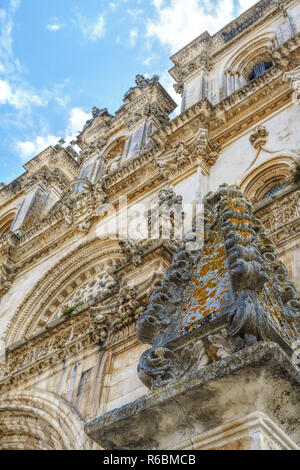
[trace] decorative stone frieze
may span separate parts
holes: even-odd
[[[270,238],[276,246],[281,247],[290,240],[296,239],[299,232],[300,222],[300,195],[296,188],[291,187],[289,192],[287,187],[283,194],[277,193],[272,201],[263,201],[259,204],[255,205],[257,215],[263,224]]]
[[[102,181],[99,181],[93,185],[86,179],[77,179],[70,184],[69,189],[62,197],[54,207],[48,217],[51,218],[54,214],[56,215],[61,214],[67,226],[71,226],[80,232],[88,232],[91,226],[93,219],[98,216],[101,205],[107,200],[107,195],[103,187]],[[82,185],[83,187],[82,191],[77,194],[73,192],[76,185]]]
[[[40,372],[41,369],[45,370],[57,363],[61,362],[62,359],[72,354],[75,347],[78,352],[94,344],[91,334],[92,330],[91,318],[81,315],[80,319],[75,315],[68,318],[65,316],[53,321],[53,329],[48,329],[44,328],[32,335],[27,337],[13,347],[8,348],[6,355],[6,361],[0,365],[0,390],[7,389],[8,381],[12,384],[18,384]]]

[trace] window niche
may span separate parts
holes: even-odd
[[[266,53],[259,54],[248,63],[243,70],[242,74],[248,83],[254,80],[258,77],[262,75],[274,65],[273,61],[269,54],[270,53],[264,52]]]
[[[108,149],[104,156],[105,165],[107,173],[111,173],[117,170],[119,167],[124,153],[126,140],[126,136],[122,136],[115,140]]]

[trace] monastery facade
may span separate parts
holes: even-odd
[[[125,93],[123,105],[112,115],[105,109],[93,108],[93,114],[71,146],[61,142],[44,150],[23,166],[26,172],[9,184],[0,187],[0,449],[99,449],[103,448],[160,449],[297,449],[300,443],[297,403],[299,328],[300,246],[300,0],[262,0],[213,36],[205,32],[171,57],[175,90],[181,95],[181,112],[171,119],[176,104],[154,75],[151,79],[137,74],[135,85]],[[202,231],[194,226],[196,220],[205,220],[204,249],[198,239]],[[187,414],[183,416],[174,407],[176,395]],[[192,388],[188,373],[193,375],[198,390]],[[201,214],[203,196],[207,204]],[[137,410],[143,410],[144,422]]]

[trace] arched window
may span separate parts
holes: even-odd
[[[123,155],[125,147],[126,140],[126,136],[122,136],[118,138],[108,147],[108,148],[104,154],[103,156],[105,163],[107,171],[107,173],[111,173],[118,169],[120,165],[121,159]]]
[[[275,37],[275,33],[269,31],[262,35],[257,39],[250,43],[245,47],[243,44],[228,60],[224,65],[224,97],[230,96],[231,94],[263,74],[273,66],[273,62],[271,52],[273,46],[273,42]]]
[[[262,200],[263,200],[275,194],[282,189],[287,186],[287,183],[283,183],[281,184],[277,184],[267,191],[262,198]]]
[[[292,166],[295,160],[292,156],[278,156],[273,158],[249,172],[248,175],[243,178],[239,185],[244,194],[248,197],[253,204],[263,200],[275,194],[288,185],[293,182]]]
[[[263,60],[255,65],[254,66],[252,71],[249,75],[249,80],[251,81],[258,77],[268,70],[270,68],[273,66],[273,62],[271,61],[267,61]]]

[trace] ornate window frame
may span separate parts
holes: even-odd
[[[250,200],[252,204],[256,203],[262,200],[265,194],[277,184],[290,183],[293,179],[292,168],[296,157],[287,155],[278,155],[261,164],[249,172],[239,183],[239,185],[242,191]]]

